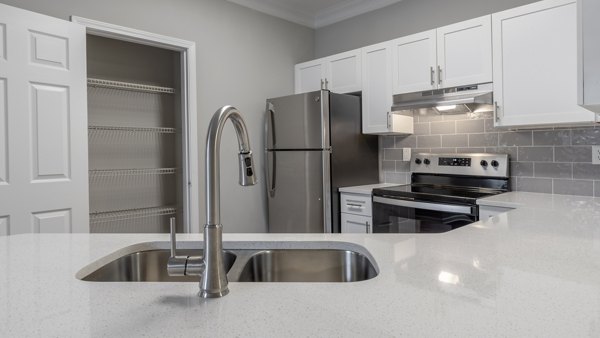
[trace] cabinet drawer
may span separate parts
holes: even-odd
[[[350,214],[342,213],[341,216],[341,233],[372,233],[371,228],[372,220],[370,216],[362,216]]]
[[[349,213],[359,215],[368,216],[372,216],[372,204],[370,195],[366,195],[346,193],[341,193],[341,205],[340,209],[342,213]]]
[[[499,207],[489,206],[481,205],[483,206],[479,206],[479,219],[483,221],[488,219],[489,218],[508,211],[513,210],[512,208]]]

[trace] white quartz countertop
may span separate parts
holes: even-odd
[[[343,187],[339,188],[339,192],[348,193],[364,194],[369,195],[371,194],[373,189],[386,187],[395,186],[399,185],[400,184],[390,183],[379,183],[377,184],[363,185],[359,186],[355,186]]]
[[[258,247],[264,242],[330,241],[351,243],[367,249],[377,263],[379,274],[375,279],[352,283],[230,283],[230,294],[223,298],[206,300],[197,297],[198,285],[194,283],[115,283],[85,282],[75,278],[75,274],[84,266],[124,247],[141,242],[167,241],[167,234],[123,235],[49,234],[0,237],[0,337],[229,337],[233,336],[248,337],[391,337],[403,336],[426,337],[557,337],[600,336],[600,199],[517,193],[510,193],[488,199],[517,209],[444,234],[332,234],[324,235],[246,234],[225,234],[224,241],[256,241]],[[181,235],[180,242],[201,240],[201,235]]]

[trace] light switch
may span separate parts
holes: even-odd
[[[410,161],[411,159],[411,148],[403,148],[403,160],[406,161]]]

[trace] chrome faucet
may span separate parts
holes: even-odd
[[[251,186],[257,183],[252,155],[246,125],[238,110],[231,106],[224,106],[215,112],[210,122],[207,139],[206,150],[206,223],[204,227],[204,257],[194,256],[176,256],[175,228],[174,219],[171,220],[171,254],[167,267],[169,275],[174,276],[192,275],[201,276],[199,296],[205,298],[215,298],[227,295],[229,291],[223,256],[222,239],[222,226],[220,222],[220,162],[219,157],[221,136],[224,125],[229,118],[233,124],[237,135],[239,147],[239,184],[243,186]]]

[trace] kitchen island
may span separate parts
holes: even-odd
[[[440,336],[529,336],[600,336],[600,199],[525,193],[509,193],[481,200],[480,204],[517,208],[510,211],[444,234],[323,234],[297,235],[275,234],[224,234],[224,242],[238,241],[271,242],[301,241],[344,242],[365,247],[376,263],[379,274],[374,279],[351,283],[230,283],[230,295],[216,299],[197,298],[198,283],[118,282],[105,283],[81,281],[74,276],[85,266],[122,248],[141,242],[167,242],[168,234],[49,234],[0,237],[0,337],[85,337],[131,337],[135,336],[158,337],[215,337],[219,336],[280,337],[313,336],[333,337]],[[178,236],[180,242],[202,240],[201,234]]]

